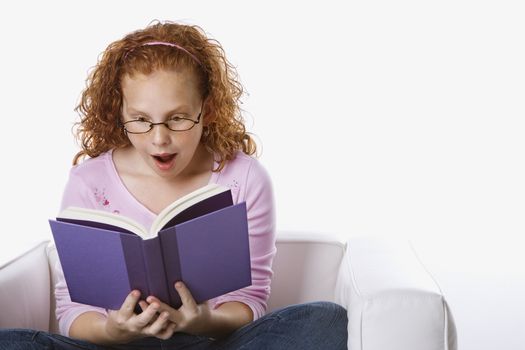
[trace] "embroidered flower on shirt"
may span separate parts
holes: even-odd
[[[116,209],[113,209],[109,200],[106,196],[105,191],[105,189],[100,190],[96,187],[93,192],[95,199],[95,200],[99,207],[100,207],[115,214],[120,214],[120,210]]]
[[[94,194],[96,202],[101,206],[108,209],[110,208],[110,203],[105,194],[105,189],[100,190],[97,188],[94,189]]]

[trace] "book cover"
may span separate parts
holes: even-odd
[[[169,223],[152,238],[145,239],[118,226],[97,223],[91,220],[58,219],[49,221],[66,281],[72,301],[112,309],[119,309],[129,292],[134,289],[140,290],[143,298],[152,295],[176,308],[180,307],[181,303],[179,296],[173,286],[175,282],[181,280],[187,285],[195,300],[199,303],[235,290],[251,285],[251,273],[246,203],[232,205],[231,194],[228,190],[229,198],[222,194],[212,196],[209,203],[205,200],[196,203],[169,220]]]

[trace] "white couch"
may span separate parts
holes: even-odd
[[[345,242],[322,235],[280,232],[278,237],[271,297],[268,304],[269,310],[296,303],[325,300],[337,302],[348,310],[348,349],[356,350],[457,350],[456,332],[452,317],[444,297],[436,282],[419,260],[409,242],[367,238],[353,238]],[[50,268],[57,257],[56,251],[50,241],[44,241],[0,267],[0,328],[29,328],[57,332],[57,323],[54,313],[53,276]]]

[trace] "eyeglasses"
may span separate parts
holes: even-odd
[[[144,117],[122,123],[123,128],[127,133],[136,134],[142,134],[147,133],[152,130],[155,125],[162,125],[162,124],[172,131],[186,131],[191,129],[200,122],[200,118],[202,113],[202,108],[201,111],[197,117],[197,120],[195,120],[185,117],[175,115],[171,117],[167,120],[163,122],[154,123],[145,119]]]

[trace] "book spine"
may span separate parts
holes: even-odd
[[[182,304],[180,297],[174,286],[175,282],[182,281],[179,250],[176,232],[176,227],[171,227],[160,232],[159,233],[159,240],[160,238],[163,254],[164,263],[166,274],[166,278],[170,300],[169,304],[175,308],[179,308]]]
[[[127,275],[129,282],[130,290],[137,289],[141,291],[141,295],[148,295],[150,292],[146,272],[142,246],[142,239],[134,235],[122,234],[120,236],[123,254],[127,271]]]
[[[159,236],[151,239],[143,240],[142,248],[143,252],[145,266],[149,289],[148,295],[142,295],[143,300],[149,295],[155,296],[163,302],[168,303],[170,299],[168,289],[166,282],[166,273],[163,262],[161,246]]]

